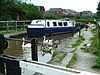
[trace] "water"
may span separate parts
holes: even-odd
[[[31,60],[31,48],[23,48],[22,46],[23,42],[17,41],[15,41],[9,40],[8,43],[9,44],[8,47],[4,52],[4,54],[18,57],[18,58],[27,60]],[[58,41],[59,45],[60,43],[63,39],[66,39],[70,36],[72,36],[72,34],[60,34],[58,35],[46,36],[47,39],[51,39],[52,37],[53,41],[54,42]],[[45,53],[45,54],[42,52],[40,52],[38,51],[38,60],[44,62],[46,62],[50,60],[52,56],[53,55],[49,53]],[[28,38],[27,35],[23,35],[25,36],[21,36],[14,39],[22,39],[23,37],[27,40],[31,40],[33,38]],[[34,37],[38,39],[37,40],[38,42],[42,42],[43,41],[43,37]],[[39,50],[40,45],[38,45],[38,50]]]

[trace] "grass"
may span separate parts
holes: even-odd
[[[91,47],[87,47],[87,44],[85,44],[83,45],[85,46],[80,49],[85,52],[90,52],[90,51],[92,48]]]
[[[72,58],[68,65],[65,66],[68,68],[72,68],[72,66],[76,63],[77,59],[77,53],[74,53]]]
[[[92,34],[93,32],[94,36],[92,39],[92,44],[93,50],[91,51],[95,51],[92,53],[95,54],[97,57],[96,62],[92,67],[92,68],[99,69],[100,69],[100,49],[99,42],[100,44],[99,40],[100,38],[98,38],[99,34],[98,36],[98,32],[96,28],[94,29],[92,29]]]
[[[55,60],[55,62],[61,63],[67,54],[68,53],[64,53],[59,59]]]
[[[3,35],[7,34],[10,34],[19,32],[26,31],[22,29],[17,29],[17,31],[15,30],[9,30],[8,32],[6,31],[0,31],[0,34],[5,34]]]
[[[58,56],[58,52],[59,53],[56,49],[53,53],[52,57],[55,57],[57,54]]]
[[[78,40],[73,44],[72,45],[73,49],[74,48],[78,46],[85,40],[83,36],[80,36]]]
[[[99,57],[96,61],[96,64],[92,66],[92,68],[99,69],[100,71],[100,61]]]
[[[84,47],[82,47],[81,50],[83,50],[85,52],[90,52],[90,48]]]

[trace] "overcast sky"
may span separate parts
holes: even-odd
[[[78,12],[86,10],[89,10],[93,12],[94,13],[98,10],[96,10],[98,3],[99,0],[29,0],[27,0],[32,2],[30,3],[34,3],[32,4],[39,6],[44,6],[45,9],[48,10],[51,8],[59,8],[68,9],[72,9]]]

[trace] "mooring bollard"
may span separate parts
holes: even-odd
[[[35,37],[33,40],[32,38],[31,44],[31,48],[32,52],[31,50],[32,60],[34,61],[38,61],[38,57],[37,50],[37,39]]]

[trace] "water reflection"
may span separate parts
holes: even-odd
[[[17,41],[13,41],[9,40],[8,42],[9,44],[8,48],[4,51],[5,54],[15,56],[22,59],[31,60],[31,48],[26,48],[28,49],[22,48],[22,46],[23,42]],[[54,44],[55,42],[59,43],[59,45],[63,38],[64,39],[65,39],[72,35],[73,34],[60,34],[62,35],[58,35],[46,36],[47,39],[51,39],[52,37]],[[38,60],[42,62],[46,62],[50,60],[51,60],[52,56],[52,54],[48,53],[43,54],[43,52],[42,51],[38,51]],[[22,36],[16,38],[18,39],[22,39],[23,37],[28,40],[31,40],[32,38],[28,38],[27,35]],[[43,37],[33,37],[36,38],[37,38],[38,42],[42,42],[43,41]],[[40,45],[37,46],[40,47]],[[57,42],[57,41],[58,41],[59,42]],[[25,43],[26,45],[26,42]]]
[[[41,62],[45,62],[43,63],[49,62],[52,58],[52,54],[48,53],[44,53],[43,51],[38,51],[38,61]],[[23,52],[24,52],[22,59],[24,59],[30,61],[32,60],[31,55],[31,48],[23,48]]]
[[[21,57],[23,54],[22,47],[21,46],[22,42],[16,41],[10,41],[12,40],[8,41],[8,45],[9,43],[8,47],[4,52],[5,54],[14,56]]]

